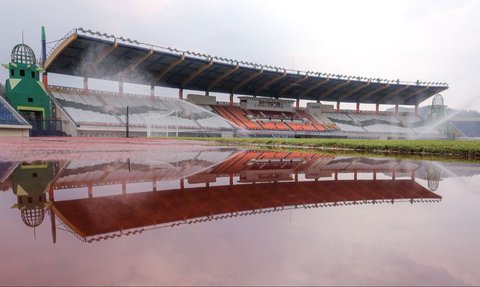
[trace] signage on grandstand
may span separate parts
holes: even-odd
[[[262,110],[285,111],[293,111],[293,105],[294,101],[290,100],[270,98],[248,97],[239,97],[240,101],[240,107],[244,109],[257,110]]]

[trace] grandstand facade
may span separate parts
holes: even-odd
[[[43,81],[52,105],[53,118],[61,120],[63,133],[73,136],[129,136],[172,135],[308,137],[381,138],[409,138],[418,136],[441,139],[444,135],[427,127],[425,122],[417,113],[419,103],[449,88],[446,83],[408,82],[331,74],[327,73],[295,71],[171,48],[152,45],[125,38],[79,28],[71,30],[47,55],[44,44]],[[82,77],[84,84],[82,89],[48,85],[47,72]],[[120,84],[118,91],[96,91],[89,89],[88,78],[116,81]],[[124,93],[123,83],[133,83],[151,86],[151,95],[136,95]],[[178,88],[178,99],[154,96],[155,86]],[[227,93],[231,96],[229,102],[218,101],[209,92]],[[399,105],[410,105],[415,108],[415,113],[399,113]],[[341,110],[341,103],[356,103],[356,110]],[[395,112],[380,112],[380,105],[395,105]],[[375,104],[375,111],[362,111],[361,104]],[[202,93],[184,96],[184,90],[194,90]],[[309,101],[306,107],[300,107],[300,100]],[[238,96],[239,102],[234,102],[234,95]],[[41,41],[45,42],[45,32]]]
[[[234,128],[229,122],[207,110],[180,100],[172,98],[158,97],[91,90],[86,91],[79,89],[54,86],[49,86],[49,91],[52,98],[58,107],[58,115],[66,126],[65,130],[68,134],[76,136],[112,136],[121,137],[125,136],[128,121],[129,132],[131,136],[146,136],[147,128],[154,134],[160,135],[181,133],[179,135],[199,135],[203,134],[221,136],[222,132],[232,134]],[[129,109],[127,121],[127,106]]]

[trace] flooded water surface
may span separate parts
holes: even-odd
[[[246,150],[232,147],[190,146],[183,149],[166,144],[153,152],[123,152],[121,147],[114,156],[107,152],[64,153],[65,157],[2,157],[0,164],[0,251],[1,257],[0,284],[125,285],[135,284],[150,285],[336,285],[356,284],[383,285],[480,285],[480,247],[480,164],[372,158],[301,152]]]

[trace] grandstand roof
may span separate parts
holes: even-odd
[[[371,79],[363,77],[355,77],[325,73],[297,71],[234,60],[188,51],[182,51],[177,49],[146,44],[133,40],[84,29],[74,29],[58,42],[45,61],[45,69],[49,72],[83,77],[192,90],[270,97],[341,102],[413,105],[449,88],[447,84],[422,82],[410,83],[397,80]]]
[[[304,206],[312,204],[321,204],[354,201],[359,204],[374,200],[387,201],[424,200],[440,201],[441,196],[431,192],[413,180],[341,180],[339,181],[305,182],[285,182],[280,185],[275,183],[253,184],[244,184],[229,186],[215,186],[168,190],[160,192],[146,192],[61,201],[55,201],[52,206],[55,212],[70,229],[83,238],[109,233],[153,226],[160,226],[177,222],[185,223],[192,219],[219,215],[234,216],[245,211],[267,209],[276,207],[280,209],[291,206]]]

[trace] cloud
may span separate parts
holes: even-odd
[[[480,102],[471,106],[472,98],[479,97],[480,83],[477,78],[480,59],[477,55],[480,48],[480,39],[474,36],[480,34],[480,1],[474,1],[360,1],[253,1],[247,0],[238,2],[213,0],[197,1],[155,1],[151,0],[93,1],[72,2],[54,0],[41,2],[35,1],[7,2],[2,7],[9,12],[4,17],[4,23],[12,24],[2,34],[4,43],[0,49],[0,57],[2,64],[8,62],[11,48],[20,40],[21,28],[25,30],[26,39],[39,55],[40,26],[45,24],[49,40],[59,39],[72,27],[84,27],[131,38],[144,42],[202,52],[225,57],[290,68],[359,76],[416,81],[448,82],[451,88],[443,93],[448,107],[480,109]],[[4,80],[9,75],[3,70],[0,78]],[[29,19],[27,24],[18,19]]]

